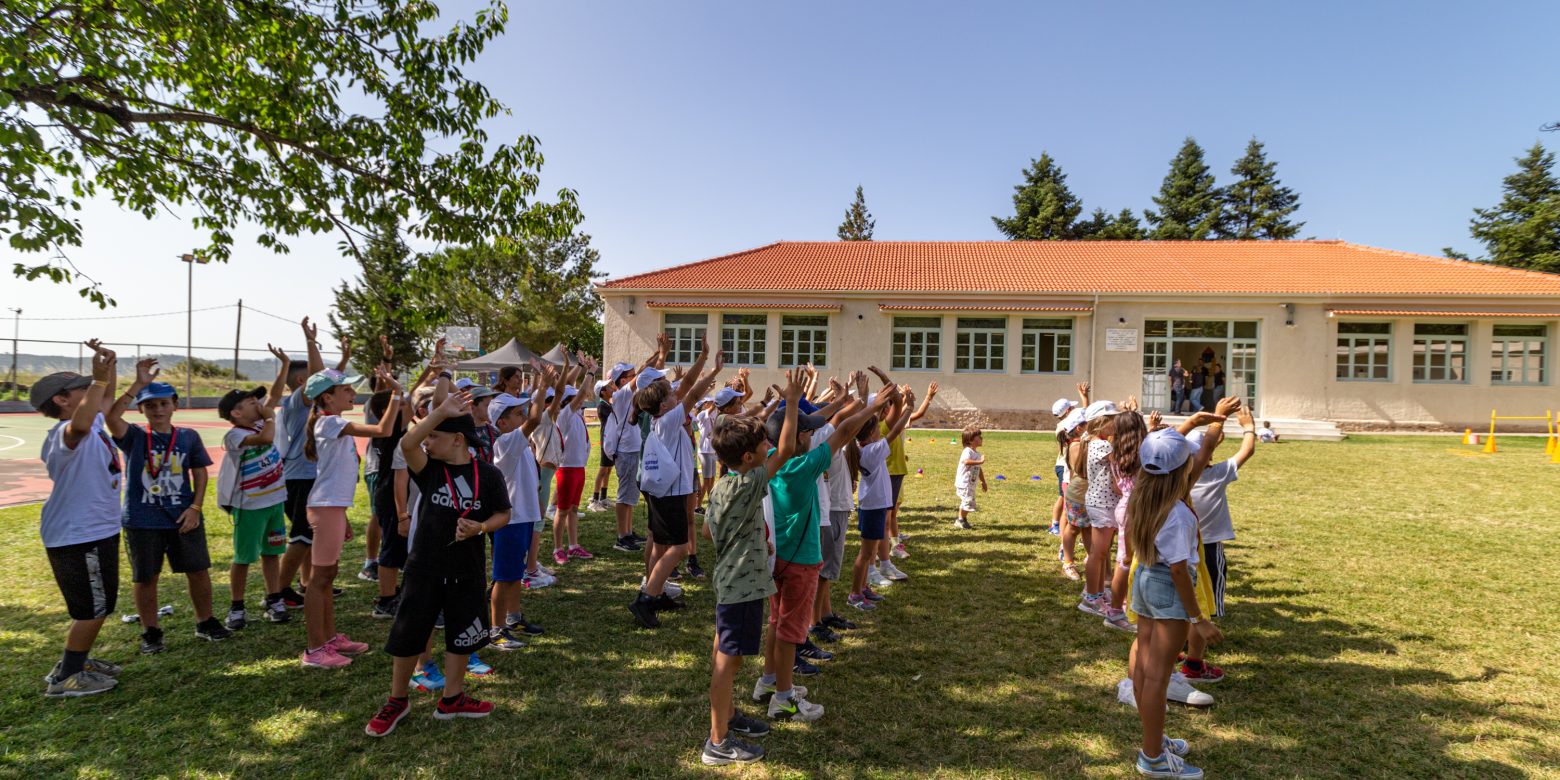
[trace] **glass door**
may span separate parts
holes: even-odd
[[[1243,403],[1256,414],[1258,408],[1255,403],[1257,383],[1257,342],[1253,340],[1232,340],[1229,346],[1229,355],[1227,394],[1242,399]]]
[[[1140,400],[1140,407],[1145,410],[1168,410],[1170,401],[1168,375],[1170,344],[1167,339],[1149,339],[1144,341],[1142,390]]]

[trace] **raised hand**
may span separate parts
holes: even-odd
[[[888,385],[892,384],[887,374],[881,369],[875,365],[871,365],[867,369],[877,376],[882,383]]]
[[[1245,430],[1254,431],[1255,427],[1254,418],[1250,409],[1248,406],[1242,405],[1237,413],[1237,419],[1239,423]]]
[[[467,391],[460,391],[448,395],[440,406],[435,410],[435,414],[439,414],[446,418],[457,417],[470,413],[471,407],[471,394]]]
[[[114,351],[101,346],[101,342],[93,338],[85,344],[95,350],[92,360],[92,375],[94,380],[98,381],[111,382],[115,380],[117,372],[117,356]]]
[[[1146,419],[1147,426],[1150,431],[1155,430],[1162,424],[1162,415],[1158,410],[1154,410],[1149,413]]]
[[[268,351],[284,365],[290,364],[291,360],[285,351],[269,343],[267,345]]]
[[[398,394],[404,391],[387,364],[383,363],[375,368],[375,374],[378,379],[377,383],[379,387],[386,387]]]
[[[310,343],[316,342],[318,333],[318,326],[311,323],[309,317],[304,317],[300,323],[306,340]]]
[[[154,358],[143,358],[136,363],[136,384],[142,387],[154,381],[160,372],[160,368],[156,368],[158,361]]]
[[[796,405],[802,396],[805,386],[805,369],[786,371],[786,385],[782,392],[782,397],[788,405]]]
[[[712,375],[717,374],[724,368],[726,357],[726,353],[723,351],[717,351],[715,354]]]
[[[675,384],[681,380],[685,372],[685,367],[680,365],[674,365],[671,369],[671,381]]]
[[[377,338],[381,347],[381,353],[383,361],[389,364],[393,359],[393,350],[391,346],[387,335],[382,334]]]
[[[927,398],[929,399],[934,397],[938,394],[939,387],[937,381],[932,381],[929,385],[927,393],[928,393]]]
[[[1235,413],[1242,406],[1241,401],[1238,397],[1231,396],[1219,399],[1215,407],[1215,413],[1222,418],[1227,417]]]
[[[663,332],[656,335],[656,344],[658,352],[664,356],[670,355],[672,345],[671,340],[667,334]]]

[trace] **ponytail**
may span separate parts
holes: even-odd
[[[319,417],[319,402],[316,398],[315,404],[311,406],[306,428],[306,434],[307,436],[304,447],[304,452],[307,459],[312,462],[317,460],[317,452],[315,432],[316,423]]]
[[[1174,505],[1185,500],[1189,489],[1192,458],[1188,459],[1181,467],[1167,474],[1156,474],[1145,471],[1138,472],[1135,485],[1128,499],[1126,511],[1126,536],[1140,565],[1153,566],[1157,561],[1156,539]]]

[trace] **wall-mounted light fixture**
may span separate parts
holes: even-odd
[[[1281,308],[1285,311],[1285,325],[1288,327],[1295,327],[1295,305],[1291,303],[1281,304]]]

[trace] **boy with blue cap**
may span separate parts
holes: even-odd
[[[157,381],[156,359],[146,358],[136,364],[136,378],[129,391],[117,398],[106,416],[104,425],[126,458],[126,487],[122,517],[127,552],[131,565],[134,601],[142,629],[140,651],[145,655],[164,651],[163,632],[158,621],[157,586],[165,559],[174,573],[186,575],[196,620],[195,636],[210,641],[223,641],[233,634],[213,615],[209,555],[202,512],[208,481],[207,468],[213,464],[196,430],[175,428],[172,420],[179,396],[173,386]],[[127,422],[122,418],[132,402],[146,419],[145,427]]]

